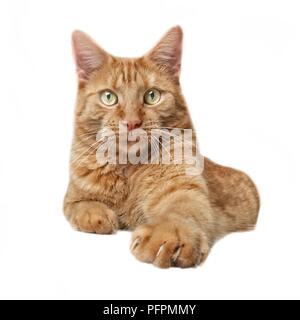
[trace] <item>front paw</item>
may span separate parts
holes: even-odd
[[[197,266],[205,260],[209,251],[209,247],[206,238],[201,229],[195,227],[184,223],[175,224],[171,222],[161,222],[163,223],[151,224],[146,224],[139,227],[134,231],[132,238],[131,251],[136,258],[142,262],[151,263],[160,268],[179,267],[184,268]]]
[[[94,201],[84,201],[76,204],[76,206],[70,218],[70,222],[74,229],[84,232],[102,234],[110,234],[115,232],[118,228],[118,221],[115,213],[105,205]]]

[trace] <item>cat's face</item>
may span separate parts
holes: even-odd
[[[169,31],[155,47],[146,55],[138,59],[119,58],[112,56],[99,47],[94,41],[85,34],[79,31],[73,32],[73,48],[77,69],[79,85],[79,93],[76,117],[77,124],[87,130],[98,130],[102,127],[109,127],[113,129],[133,131],[139,128],[143,129],[168,127],[189,127],[190,123],[185,104],[180,90],[179,79],[182,45],[182,31],[180,27],[175,27]]]
[[[94,119],[101,120],[103,125],[119,125],[119,123],[130,131],[140,127],[145,128],[156,125],[161,126],[169,126],[177,124],[176,115],[178,115],[176,97],[178,94],[178,84],[166,74],[158,71],[157,67],[144,59],[123,59],[110,57],[105,65],[97,72],[93,75],[91,80],[85,85],[86,107],[83,111],[83,114]]]

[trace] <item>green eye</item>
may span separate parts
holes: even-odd
[[[103,104],[107,106],[113,106],[117,104],[118,102],[118,98],[116,94],[109,90],[104,90],[106,91],[102,91],[99,95],[100,95],[100,99]]]
[[[156,89],[151,89],[147,91],[144,96],[144,102],[149,105],[154,105],[158,103],[160,101],[161,97],[161,93]]]

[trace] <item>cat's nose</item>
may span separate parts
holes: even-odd
[[[131,121],[125,121],[123,122],[125,126],[126,124],[128,131],[131,131],[140,127],[141,127],[142,123],[142,121],[140,120],[135,120]]]

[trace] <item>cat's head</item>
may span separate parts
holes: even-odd
[[[181,62],[183,33],[181,27],[174,27],[162,38],[152,50],[142,57],[138,58],[120,58],[109,54],[95,43],[89,36],[80,31],[75,31],[72,36],[73,49],[77,70],[79,87],[76,114],[76,123],[78,128],[91,133],[108,126],[114,129],[120,124],[131,132],[140,127],[144,129],[155,128],[175,127],[190,128],[191,124],[185,103],[181,93],[179,81]]]

